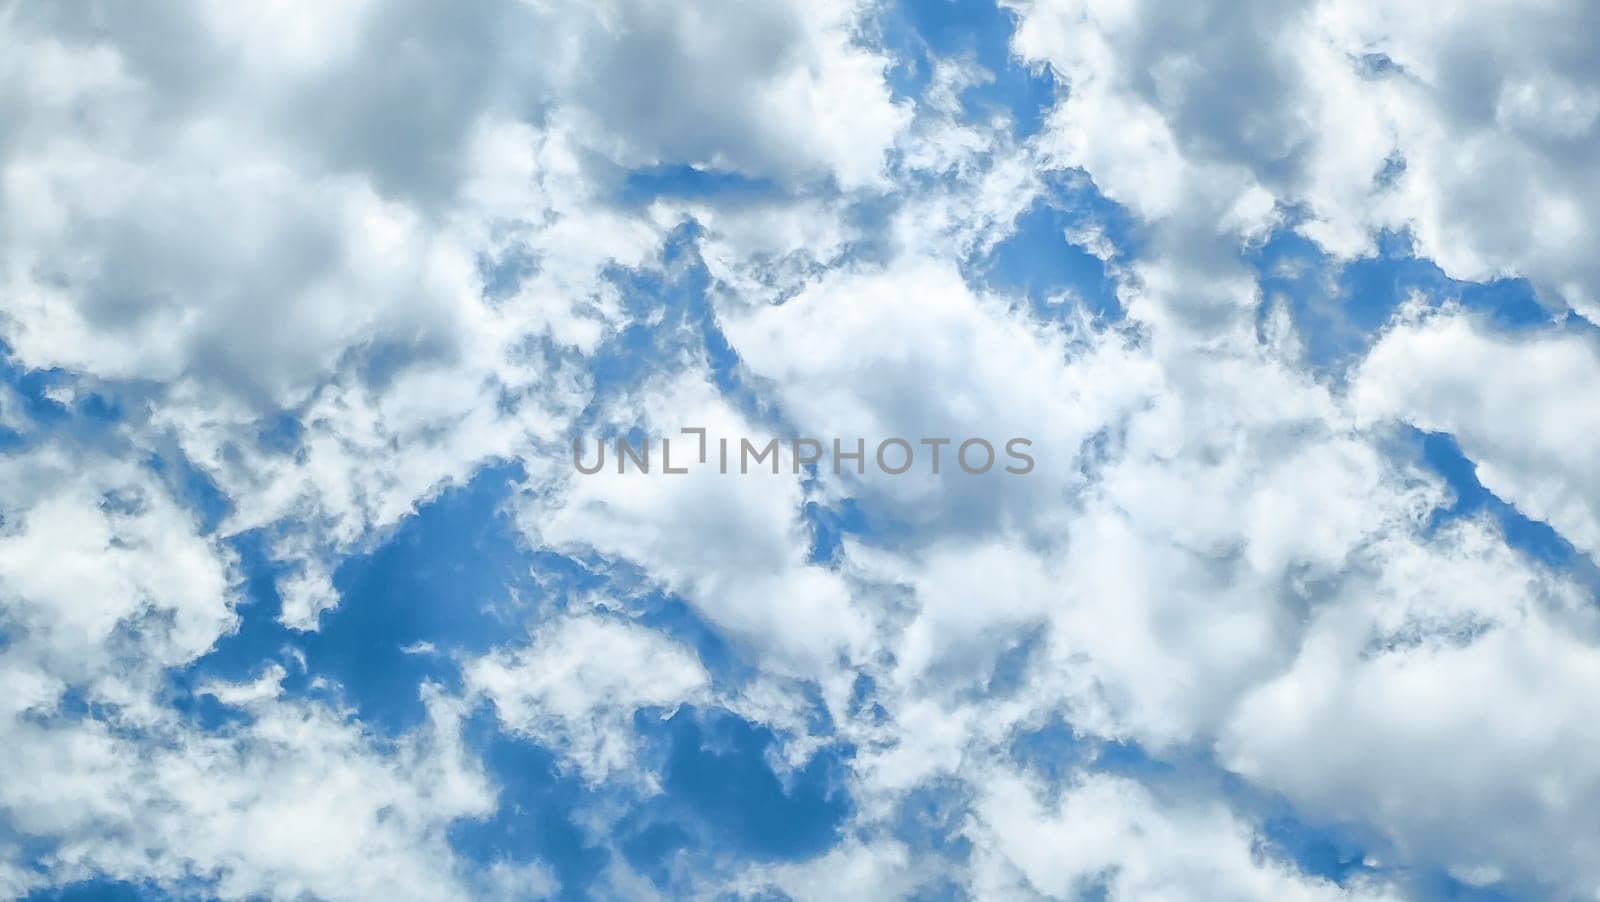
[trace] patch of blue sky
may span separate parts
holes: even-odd
[[[581,561],[521,547],[498,511],[518,475],[513,468],[492,468],[425,505],[378,548],[348,560],[334,576],[342,603],[324,615],[317,633],[298,633],[276,623],[275,568],[256,533],[236,540],[248,581],[240,631],[222,640],[214,652],[174,677],[175,703],[202,727],[220,728],[244,716],[193,690],[208,678],[246,679],[292,648],[305,657],[305,669],[290,666],[284,689],[292,694],[315,695],[313,677],[327,677],[367,729],[390,734],[416,727],[424,714],[417,692],[425,679],[460,689],[454,660],[520,638],[552,585],[619,582],[626,593],[631,573],[601,560]],[[828,847],[850,804],[841,787],[847,748],[830,745],[798,772],[780,775],[771,768],[776,734],[724,711],[686,708],[664,721],[661,712],[640,713],[639,733],[662,772],[665,794],[626,816],[618,844],[642,872],[658,872],[664,855],[690,846],[709,857],[733,852],[757,858],[797,858]],[[460,821],[451,831],[452,843],[465,858],[487,865],[497,861],[539,861],[550,867],[574,899],[595,879],[609,854],[578,827],[576,811],[598,803],[593,791],[561,767],[551,751],[504,731],[485,704],[469,719],[464,736],[502,792],[497,812],[483,821]],[[754,669],[735,660],[724,640],[679,599],[658,591],[637,593],[629,600],[640,622],[693,646],[710,670],[725,677]],[[833,728],[823,714],[808,727],[824,736]],[[526,597],[512,602],[510,586],[522,587]],[[434,653],[415,653],[420,642],[433,643]],[[826,711],[818,696],[811,708]]]
[[[1035,655],[1047,645],[1046,631],[1041,624],[1022,629],[1012,643],[999,654],[980,689],[980,697],[998,699],[1012,696],[1026,688],[1028,684],[1030,667]]]
[[[898,803],[890,822],[890,833],[922,857],[933,856],[945,861],[946,869],[953,872],[970,857],[972,843],[966,832],[970,814],[970,787],[962,781],[950,778],[936,778],[922,783],[908,791]]]
[[[779,186],[769,179],[751,177],[734,171],[687,164],[666,164],[631,170],[624,174],[618,196],[619,202],[629,206],[643,206],[659,199],[686,200],[714,200],[721,204],[768,199],[780,191]]]
[[[1542,303],[1526,279],[1502,279],[1484,283],[1460,281],[1448,277],[1433,261],[1416,256],[1412,239],[1406,233],[1386,232],[1378,237],[1376,254],[1339,265],[1313,242],[1289,228],[1281,228],[1245,256],[1259,277],[1263,295],[1269,302],[1285,302],[1313,366],[1337,372],[1361,357],[1402,304],[1415,295],[1435,306],[1451,301],[1481,316],[1497,328],[1508,331],[1523,331],[1562,322],[1567,317]]]
[[[159,477],[176,499],[195,515],[203,534],[213,534],[233,507],[231,501],[207,474],[174,448],[162,453],[150,454],[145,463]]]
[[[457,821],[450,829],[450,844],[466,859],[487,867],[495,862],[540,863],[550,868],[560,883],[562,898],[586,898],[613,854],[620,854],[634,870],[670,894],[683,873],[705,874],[727,860],[782,861],[808,858],[832,847],[851,808],[843,777],[851,749],[841,745],[826,746],[794,772],[774,770],[776,734],[725,710],[685,706],[672,712],[650,709],[638,712],[633,723],[645,766],[660,775],[660,792],[642,795],[624,785],[586,784],[549,751],[523,738],[504,733],[486,706],[472,716],[465,729],[468,745],[478,753],[499,789],[498,809],[489,818]],[[602,810],[618,819],[605,836],[595,836],[580,827],[588,811]]]
[[[851,694],[847,707],[847,716],[853,720],[862,721],[876,725],[881,724],[887,719],[887,711],[877,699],[877,682],[868,674],[858,673],[853,681]]]
[[[1464,517],[1487,516],[1496,524],[1509,545],[1538,561],[1579,580],[1600,600],[1600,568],[1548,524],[1528,517],[1484,487],[1477,477],[1476,466],[1462,451],[1454,437],[1445,433],[1433,433],[1407,428],[1402,434],[1415,458],[1445,481],[1452,494],[1451,505],[1433,511],[1430,527]]]
[[[1013,762],[1031,771],[1051,784],[1056,784],[1070,776],[1072,772],[1092,759],[1094,744],[1092,740],[1080,736],[1062,716],[1057,714],[1038,727],[1019,731],[1012,736],[1007,752]]]
[[[695,359],[704,361],[716,386],[730,400],[752,414],[756,398],[740,383],[738,358],[722,333],[709,299],[710,277],[696,246],[702,231],[694,221],[680,225],[664,242],[659,269],[613,269],[607,276],[617,288],[630,324],[606,339],[588,365],[596,388],[590,407],[591,413],[619,395],[641,387],[650,377],[677,371]],[[580,429],[584,428],[586,418],[580,420]]]
[[[1079,305],[1101,321],[1113,322],[1122,319],[1123,314],[1111,265],[1138,253],[1141,243],[1138,231],[1125,210],[1100,194],[1086,174],[1074,170],[1047,173],[1044,191],[1015,222],[1012,233],[983,256],[967,263],[968,276],[997,290],[1024,297],[1037,316],[1050,320]],[[1105,261],[1085,246],[1087,235],[1100,235],[1117,254]]]
[[[810,563],[835,568],[841,561],[844,541],[848,538],[882,548],[892,548],[915,538],[916,533],[913,525],[895,515],[883,505],[874,503],[871,499],[851,495],[829,501],[807,500],[801,510],[801,517],[812,537],[807,555]],[[816,483],[807,479],[806,486],[809,491]]]
[[[463,728],[463,741],[481,760],[498,793],[496,810],[484,819],[460,819],[449,828],[449,844],[465,859],[487,868],[498,862],[521,864],[537,862],[550,868],[561,884],[561,898],[585,898],[584,889],[599,875],[609,857],[604,845],[589,836],[573,816],[584,807],[597,804],[599,797],[575,774],[563,769],[554,753],[534,743],[503,731],[487,702],[469,717]]]
[[[1214,772],[1216,783],[1222,796],[1256,827],[1262,838],[1265,851],[1277,859],[1290,862],[1302,872],[1344,885],[1354,879],[1371,876],[1400,877],[1403,882],[1416,872],[1412,870],[1406,875],[1395,875],[1383,862],[1397,859],[1389,841],[1370,826],[1363,823],[1309,817],[1280,795],[1257,788],[1240,778],[1217,767],[1208,756],[1197,756],[1193,762],[1186,762],[1180,773]]]
[[[458,660],[499,645],[520,643],[531,625],[566,603],[569,594],[600,587],[627,607],[634,620],[692,648],[718,684],[736,687],[755,675],[755,669],[684,601],[647,585],[631,565],[592,557],[585,560],[525,549],[500,511],[509,489],[520,476],[512,466],[484,470],[466,486],[448,490],[424,506],[379,547],[351,558],[334,574],[341,604],[323,615],[317,632],[303,633],[282,627],[274,582],[281,569],[264,554],[264,535],[253,533],[234,540],[247,578],[239,631],[221,640],[211,654],[172,676],[173,705],[202,729],[223,729],[247,716],[196,690],[209,679],[248,680],[274,659],[285,664],[284,691],[293,696],[336,699],[353,707],[363,727],[391,736],[416,727],[426,715],[418,693],[424,680],[461,690]],[[462,836],[492,849],[517,847],[522,818],[536,816],[518,794],[557,795],[576,805],[578,790],[556,774],[549,752],[501,733],[487,709],[467,733],[509,795],[502,810],[486,824],[461,826]],[[564,868],[582,870],[585,853],[571,827],[553,820],[539,829],[538,855],[577,856]],[[821,736],[832,732],[820,696],[813,692],[810,729]],[[723,718],[717,729],[739,735],[746,748],[754,734],[728,726]],[[679,769],[691,779],[687,752],[674,746]],[[680,809],[693,809],[693,793],[686,790]],[[722,808],[737,804],[738,795],[716,801]],[[536,764],[550,773],[541,776],[525,771]],[[766,806],[772,799],[758,794],[751,803]],[[318,677],[332,684],[318,689]]]
[[[854,805],[846,788],[846,772],[855,750],[848,743],[826,743],[801,766],[787,773],[774,767],[780,737],[770,728],[719,708],[700,708],[686,704],[666,718],[643,712],[634,721],[644,747],[644,757],[661,775],[662,793],[644,801],[625,832],[635,834],[653,824],[669,824],[708,851],[765,861],[798,860],[820,854],[833,845]]]
[[[535,276],[541,271],[541,260],[538,252],[510,241],[511,247],[495,254],[479,253],[475,261],[477,271],[483,283],[483,296],[492,304],[497,304],[514,296],[526,280]]]
[[[89,880],[58,887],[41,889],[22,897],[23,902],[153,902],[170,899],[181,892],[183,898],[208,899],[216,897],[204,891],[206,885],[195,883],[159,886],[147,883],[137,883],[109,880]]]
[[[642,569],[630,561],[605,557],[590,551],[575,551],[569,556],[541,550],[532,555],[535,579],[552,609],[567,609],[578,594],[599,591],[630,620],[694,651],[715,684],[730,689],[740,688],[758,675],[758,667],[748,651],[730,642],[687,601],[657,585]]]
[[[0,453],[30,446],[43,436],[82,443],[90,447],[104,446],[115,437],[111,428],[125,417],[123,403],[113,396],[88,388],[80,377],[58,369],[27,369],[14,361],[9,346],[0,341],[0,384],[8,388],[17,408],[0,412]]]
[[[1037,133],[1056,96],[1056,83],[1047,71],[1022,65],[1010,52],[1010,39],[1014,26],[1014,16],[990,0],[896,0],[884,11],[881,24],[883,44],[895,60],[888,73],[888,83],[897,98],[920,98],[930,84],[934,58],[972,61],[987,70],[993,78],[968,87],[962,94],[963,112],[971,119],[988,119],[1001,112],[1010,119],[1014,135],[1020,140]]]
[[[237,558],[242,579],[235,611],[239,619],[235,630],[219,638],[207,654],[167,675],[174,708],[193,717],[199,726],[213,729],[239,717],[199,691],[203,684],[213,681],[244,681],[258,677],[269,664],[276,662],[287,666],[283,688],[292,695],[308,692],[310,680],[302,667],[290,666],[289,654],[300,634],[279,624],[280,602],[275,583],[288,569],[267,554],[268,537],[259,529],[227,539],[227,545]]]
[[[1353,878],[1373,873],[1377,868],[1369,863],[1368,846],[1354,829],[1339,825],[1313,825],[1300,818],[1286,805],[1280,803],[1275,811],[1269,811],[1257,822],[1260,833],[1278,858],[1293,862],[1300,871],[1344,885]]]
[[[1456,902],[1521,902],[1525,900],[1555,898],[1550,887],[1526,886],[1514,886],[1503,883],[1487,886],[1473,886],[1443,871],[1430,869],[1411,874],[1406,882],[1415,898]]]
[[[521,473],[518,467],[506,465],[483,469],[466,485],[445,491],[406,520],[379,546],[346,559],[333,574],[341,603],[323,615],[315,632],[294,631],[277,622],[280,606],[274,582],[283,570],[264,553],[265,535],[252,533],[231,540],[246,578],[238,631],[219,640],[213,651],[173,677],[177,686],[192,690],[209,679],[242,680],[256,676],[268,661],[283,661],[288,672],[283,687],[290,693],[310,693],[316,676],[333,681],[342,700],[354,706],[364,724],[392,733],[412,728],[426,716],[418,693],[425,680],[459,689],[458,659],[523,635],[527,614],[542,599],[534,580],[533,558],[501,508]],[[304,668],[288,657],[303,656]],[[197,714],[209,703],[198,701]]]
[[[611,580],[607,564],[527,551],[518,545],[497,513],[516,472],[504,468],[485,471],[466,486],[448,491],[419,511],[379,548],[351,559],[335,574],[342,604],[324,615],[318,633],[299,634],[277,625],[272,567],[255,547],[244,554],[256,610],[246,610],[243,628],[187,674],[189,683],[220,672],[240,679],[292,646],[306,657],[306,673],[290,673],[285,689],[309,693],[311,676],[328,676],[365,726],[383,733],[411,729],[424,715],[417,692],[424,679],[459,687],[453,658],[520,638],[532,609],[508,604],[507,586],[522,585],[530,595],[549,586],[534,586],[534,572],[547,582]],[[725,712],[684,710],[669,722],[653,711],[640,715],[641,737],[656,746],[666,794],[629,818],[642,835],[620,837],[643,871],[683,834],[708,855],[739,847],[749,855],[785,857],[822,849],[847,806],[839,792],[840,752],[827,751],[800,772],[780,778],[768,765],[774,734]],[[550,867],[574,899],[596,878],[608,854],[577,826],[575,811],[598,802],[591,789],[560,767],[552,752],[504,731],[485,705],[469,721],[464,736],[502,792],[497,812],[483,821],[461,821],[451,831],[452,842],[464,857],[487,865],[497,861],[539,861]],[[640,622],[692,645],[714,673],[740,669],[721,637],[674,597],[657,592],[632,599]],[[426,640],[440,653],[419,655],[405,650]],[[812,726],[825,733],[832,725],[820,721]],[[613,577],[627,584],[626,569]],[[645,824],[659,825],[646,837]]]
[[[9,348],[0,343],[0,354],[4,354],[4,362],[0,364],[0,381],[13,390],[20,405],[19,413],[40,424],[55,424],[70,418],[73,411],[51,390],[74,382],[69,375],[56,370],[27,370],[11,361]]]
[[[481,469],[466,486],[445,493],[417,515],[407,518],[386,542],[370,552],[350,558],[336,570],[333,581],[342,601],[299,644],[312,671],[335,679],[361,710],[363,720],[403,728],[417,722],[422,714],[417,698],[418,685],[427,679],[459,690],[455,658],[484,652],[511,637],[517,637],[541,598],[534,590],[530,555],[501,506],[521,474],[514,464]]]
[[[817,501],[807,501],[802,510],[802,516],[811,533],[811,541],[808,559],[809,563],[831,565],[839,562],[844,540],[847,535],[865,536],[871,532],[871,524],[858,499],[849,497],[828,505]]]
[[[0,847],[9,850],[11,859],[27,870],[39,875],[46,875],[50,873],[51,856],[59,850],[60,843],[54,839],[42,837],[18,828],[15,817],[8,812],[0,815]],[[66,889],[50,889],[37,892],[24,898],[55,899]],[[80,884],[74,888],[87,889],[87,884]]]

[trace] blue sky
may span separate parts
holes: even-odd
[[[18,898],[1559,899],[1600,892],[1600,734],[1600,483],[1588,465],[1600,427],[1600,277],[1592,258],[1600,88],[1585,5],[1405,12],[1358,0],[1254,6],[1060,1],[486,3],[448,19],[408,0],[375,0],[334,11],[303,4],[17,7],[0,19],[0,362],[0,894]],[[696,425],[719,437],[1030,439],[1039,464],[1027,474],[791,468],[774,473],[575,473],[572,441],[657,440]]]

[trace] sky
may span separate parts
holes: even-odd
[[[473,0],[37,2],[0,1],[0,896],[23,899],[1480,900],[1596,898],[1600,874],[1600,255],[1600,6],[1578,0],[1393,5],[1372,0]],[[775,470],[718,471],[717,439],[780,440]],[[863,466],[801,460],[795,437],[866,444]],[[955,453],[970,438],[992,443],[997,466],[972,474]],[[905,474],[872,458],[878,442],[903,436],[914,456]],[[653,471],[616,470],[618,442],[656,449]],[[573,446],[612,454],[598,474],[574,467]],[[1028,472],[1006,472],[1009,440],[1026,439]],[[921,439],[949,439],[936,474]]]

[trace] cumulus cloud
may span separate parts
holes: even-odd
[[[199,532],[195,520],[147,470],[115,460],[95,459],[59,446],[48,446],[34,454],[0,458],[0,473],[8,488],[0,513],[0,596],[5,606],[7,666],[63,686],[108,680],[103,689],[116,699],[123,691],[113,683],[120,677],[148,678],[151,668],[180,663],[207,651],[216,636],[234,626],[232,603],[237,576],[229,553]],[[136,673],[116,672],[130,662],[139,668]]]
[[[1399,897],[1381,886],[1342,887],[1302,875],[1280,863],[1261,859],[1257,838],[1225,808],[1213,803],[1159,800],[1135,781],[1105,776],[1085,776],[1064,789],[1058,798],[1041,804],[1033,787],[1015,775],[1004,773],[990,783],[978,807],[982,825],[977,868],[979,894],[996,897],[1030,893],[1058,899],[1101,891],[1109,898],[1389,899]]]
[[[435,704],[435,722],[427,733],[408,739],[398,753],[377,749],[359,727],[321,706],[284,704],[262,698],[247,705],[255,716],[247,727],[219,736],[197,736],[175,721],[144,725],[130,736],[125,725],[72,720],[36,722],[51,706],[35,706],[28,717],[11,717],[4,728],[13,776],[0,798],[17,829],[48,844],[42,863],[51,883],[103,878],[181,885],[203,880],[219,898],[369,898],[374,894],[416,899],[469,897],[469,878],[457,872],[445,840],[445,828],[456,818],[487,814],[494,796],[473,763],[464,760],[451,713],[443,703]],[[35,870],[14,893],[45,882]]]
[[[1020,19],[1014,45],[1026,57],[1048,62],[1070,86],[1070,96],[1052,115],[1053,146],[1063,159],[1087,168],[1109,195],[1157,222],[1183,262],[1189,304],[1214,292],[1191,277],[1223,274],[1196,267],[1230,258],[1215,241],[1249,239],[1274,222],[1273,206],[1304,208],[1300,230],[1340,257],[1370,253],[1376,229],[1409,229],[1422,252],[1459,278],[1482,280],[1510,274],[1526,276],[1558,302],[1592,313],[1598,279],[1584,246],[1593,239],[1594,219],[1582,210],[1597,174],[1588,148],[1595,139],[1594,60],[1574,37],[1592,27],[1592,11],[1581,4],[1551,4],[1531,10],[1496,4],[1459,8],[1438,17],[1419,10],[1396,14],[1384,4],[1327,0],[1237,9],[1233,4],[1050,2],[1015,3]]]
[[[639,0],[597,4],[562,2],[545,5],[546,43],[558,106],[595,147],[626,167],[684,163],[790,180],[817,173],[830,175],[845,189],[880,183],[885,154],[908,117],[907,109],[892,102],[882,74],[890,60],[855,41],[864,8],[853,0],[765,4],[755,9],[726,0],[697,4],[673,4]]]
[[[993,12],[1009,56],[941,49],[880,4],[510,0],[446,12],[415,3],[17,7],[0,24],[0,738],[10,753],[0,828],[30,845],[0,853],[0,892],[110,877],[233,898],[520,898],[561,892],[1018,897],[1390,899],[1453,882],[1576,897],[1600,887],[1591,824],[1600,772],[1588,759],[1600,635],[1581,579],[1523,552],[1490,516],[1450,509],[1447,480],[1407,454],[1395,425],[1452,435],[1486,489],[1591,556],[1600,551],[1600,490],[1583,465],[1600,365],[1589,325],[1600,284],[1592,259],[1597,98],[1589,11],[1577,3],[1403,11],[1359,0],[1260,5],[1019,0]],[[396,650],[460,679],[418,680],[422,723],[389,735],[365,720],[300,648],[337,609],[336,570],[492,462],[509,463],[515,492],[478,513],[508,512],[517,569],[544,597],[465,646],[408,634]],[[1579,315],[1510,336],[1476,313],[1402,309],[1345,372],[1312,370],[1284,305],[1268,306],[1250,252],[1293,231],[1314,243],[1335,271],[1395,231],[1456,279],[1527,278],[1545,303]],[[527,812],[471,739],[486,711],[499,739],[548,749],[581,801],[538,815],[571,827],[586,864],[542,860],[543,849],[467,855],[459,826]],[[1025,265],[1082,250],[1118,311],[1091,314],[1067,277],[1042,304],[990,282],[989,256],[1063,201],[1090,200]],[[911,441],[920,466],[904,476],[802,469],[719,474],[717,440]],[[753,738],[673,751],[715,762],[715,787],[645,771],[639,718],[688,704],[727,710]],[[1355,824],[1374,849],[1337,881],[1272,846],[1257,801],[1268,796],[1309,825]],[[570,445],[650,438],[656,473],[574,472]],[[280,636],[286,650],[230,678],[178,679],[232,637]],[[975,104],[1025,75],[1057,82],[1036,133]],[[824,839],[799,851],[749,852],[750,798]],[[954,455],[968,437],[992,442],[996,471],[961,473]],[[665,474],[660,439],[683,461],[699,449],[683,427],[706,428],[710,463]],[[1001,473],[1010,439],[1029,438],[1033,473]],[[242,625],[245,586],[277,608]],[[921,438],[950,440],[935,478]],[[1147,762],[1108,772],[1105,747]],[[837,773],[801,767],[826,746]],[[404,588],[369,603],[404,612]],[[1029,751],[1051,729],[1066,748]]]
[[[629,774],[636,768],[632,748],[632,716],[641,709],[658,708],[669,713],[679,705],[705,700],[710,679],[693,654],[645,628],[596,616],[578,615],[542,625],[527,648],[504,650],[470,663],[466,669],[468,685],[492,699],[499,718],[513,730],[531,736],[548,747],[562,749],[589,779],[603,779],[615,773]]]
[[[1080,482],[1080,446],[1146,400],[1155,383],[1154,371],[1116,335],[1074,335],[1038,322],[999,299],[979,297],[953,267],[913,257],[881,270],[831,274],[782,305],[729,313],[724,329],[750,372],[770,381],[798,433],[846,441],[863,438],[871,455],[885,439],[900,438],[912,445],[912,472],[892,476],[871,463],[862,478],[850,478],[853,466],[842,468],[850,490],[875,498],[923,532],[1038,528]],[[994,449],[992,470],[973,474],[961,466],[962,445],[975,438]],[[1006,473],[1029,465],[1006,452],[1013,438],[1029,442],[1011,449],[1033,458],[1032,473]],[[982,469],[990,458],[980,445],[968,449],[970,469]]]
[[[730,406],[701,371],[690,369],[623,401],[590,433],[576,435],[587,463],[599,443],[610,444],[607,468],[588,476],[564,465],[549,484],[535,484],[519,519],[533,541],[561,549],[594,551],[638,564],[667,588],[685,597],[713,623],[761,651],[777,669],[812,676],[829,673],[835,657],[863,655],[868,638],[865,615],[853,604],[847,584],[839,574],[810,561],[801,514],[806,493],[789,457],[776,473],[759,467],[748,473],[738,472],[744,439],[764,447],[771,437]],[[651,442],[656,468],[664,467],[660,439],[671,441],[676,467],[692,464],[684,474],[623,472],[615,441],[636,428]],[[682,428],[706,429],[706,463],[699,464],[699,437],[679,433]],[[732,447],[731,470],[722,473],[722,441]]]
[[[1600,670],[1592,605],[1572,587],[1519,561],[1484,525],[1469,522],[1439,535],[1435,541],[1381,549],[1368,576],[1352,581],[1345,596],[1317,611],[1291,667],[1253,691],[1239,706],[1219,747],[1238,772],[1286,792],[1326,818],[1364,820],[1392,831],[1403,854],[1441,862],[1459,879],[1476,884],[1511,877],[1558,895],[1583,895],[1594,888],[1591,800],[1600,775],[1574,751],[1587,745],[1593,682]]]

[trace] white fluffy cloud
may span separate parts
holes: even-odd
[[[1102,890],[1109,899],[1281,899],[1314,900],[1398,898],[1390,891],[1378,886],[1345,888],[1301,875],[1291,866],[1263,859],[1251,829],[1218,803],[1158,799],[1136,781],[1092,774],[1074,780],[1056,798],[1041,804],[1037,790],[1015,774],[1001,774],[991,781],[977,807],[980,820],[977,887],[980,896],[996,898],[1035,894],[1048,898],[1067,898]]]
[[[492,699],[501,722],[551,748],[562,750],[589,780],[633,772],[632,716],[642,708],[662,708],[670,712],[681,704],[704,701],[710,678],[692,653],[645,628],[591,615],[577,615],[542,625],[526,648],[503,650],[470,663],[466,670],[468,685]]]
[[[250,726],[216,736],[196,736],[175,722],[147,724],[130,737],[126,725],[84,721],[40,724],[32,718],[52,714],[53,705],[41,704],[9,717],[3,728],[12,776],[0,796],[16,829],[54,844],[43,858],[52,882],[102,878],[175,883],[206,881],[220,898],[296,898],[363,899],[378,895],[407,899],[469,898],[471,876],[457,872],[444,833],[452,820],[491,812],[493,795],[474,763],[464,759],[456,734],[456,716],[443,701],[434,702],[434,723],[395,752],[378,749],[359,727],[321,706],[281,703],[270,697],[253,702]],[[24,893],[37,874],[6,890]]]
[[[1441,862],[1459,879],[1480,884],[1511,876],[1563,896],[1588,895],[1597,883],[1591,824],[1600,773],[1578,750],[1590,744],[1600,663],[1600,627],[1590,602],[1571,587],[1518,561],[1494,533],[1475,522],[1445,531],[1432,543],[1374,549],[1373,570],[1316,611],[1290,668],[1253,691],[1239,706],[1220,746],[1229,765],[1246,776],[1283,791],[1320,817],[1374,823],[1390,831],[1403,854]]]
[[[1240,10],[1233,4],[1050,2],[1016,3],[1021,17],[1015,46],[1025,57],[1049,62],[1070,86],[1070,96],[1052,117],[1053,146],[1066,162],[1084,166],[1110,195],[1154,222],[1185,283],[1167,286],[1193,304],[1218,290],[1197,281],[1226,275],[1205,262],[1228,260],[1225,241],[1251,237],[1272,222],[1272,204],[1303,206],[1310,216],[1298,227],[1338,256],[1370,252],[1375,229],[1410,229],[1423,253],[1458,278],[1481,280],[1507,275],[1525,275],[1552,299],[1592,313],[1600,280],[1588,251],[1597,228],[1583,201],[1595,191],[1596,96],[1594,58],[1575,37],[1593,27],[1592,11],[1582,4],[1474,4],[1445,11],[1395,10],[1386,4],[1322,0]]]
[[[823,172],[848,189],[881,182],[885,154],[909,116],[907,110],[892,103],[883,76],[889,58],[855,43],[864,7],[855,0],[747,5],[728,0],[686,4],[641,0],[609,0],[598,4],[566,1],[542,4],[540,50],[547,61],[558,108],[595,147],[623,165],[692,164],[790,180]]]
[[[1008,307],[1004,299],[979,297],[952,265],[912,258],[878,271],[837,273],[823,278],[783,305],[730,311],[725,328],[733,346],[752,373],[769,380],[799,434],[843,441],[848,449],[863,438],[870,456],[884,439],[901,438],[913,446],[913,469],[899,476],[884,474],[871,459],[864,477],[847,479],[848,486],[886,503],[894,514],[930,532],[1038,528],[1081,481],[1079,447],[1147,399],[1157,377],[1142,355],[1131,353],[1117,335],[1069,335]],[[983,474],[963,473],[956,455],[968,439],[987,440],[995,451],[995,469]],[[1018,448],[1034,458],[1033,473],[1005,474],[1004,467],[1026,465],[1007,455],[1007,444],[1017,437],[1032,443]],[[987,459],[979,446],[969,453],[974,468]],[[922,444],[923,438],[949,442],[937,448]],[[933,475],[934,453],[939,455],[940,476]]]
[[[769,656],[773,668],[809,675],[830,673],[837,656],[858,657],[866,651],[866,623],[840,574],[809,562],[807,534],[801,515],[805,497],[801,481],[787,462],[777,474],[759,467],[745,475],[738,472],[741,439],[765,445],[766,435],[719,396],[704,373],[692,368],[623,402],[602,421],[624,436],[628,428],[639,428],[652,444],[653,478],[632,470],[619,474],[615,438],[608,438],[607,467],[591,476],[575,473],[568,456],[548,485],[538,484],[519,520],[534,542],[574,552],[589,549],[637,564],[694,605],[712,623]],[[582,436],[584,462],[592,466],[597,442],[610,433],[597,426]],[[674,467],[692,464],[686,474],[662,474],[661,438],[671,441]],[[707,463],[698,465],[698,437],[678,434],[685,427],[706,429]],[[731,471],[720,473],[720,441],[731,443]]]
[[[117,461],[97,459],[60,446],[48,446],[33,455],[0,457],[0,479],[8,488],[0,510],[0,595],[9,640],[3,653],[8,667],[63,686],[98,681],[114,699],[125,693],[115,682],[119,665],[136,664],[135,680],[148,676],[150,668],[182,663],[206,651],[218,634],[233,627],[232,597],[236,578],[229,553],[199,534],[194,519],[147,470]]]

